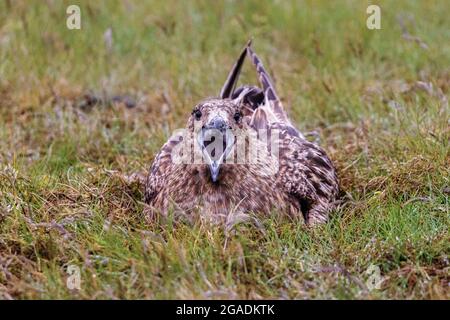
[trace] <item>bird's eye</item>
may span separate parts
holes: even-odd
[[[240,112],[236,112],[234,115],[234,120],[237,122],[241,119],[242,115]]]
[[[193,113],[194,116],[196,120],[200,120],[201,116],[202,116],[202,112],[199,110],[195,110]]]

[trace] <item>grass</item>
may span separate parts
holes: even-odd
[[[227,1],[163,2],[113,1],[97,2],[78,1],[82,12],[82,30],[67,30],[65,10],[70,1],[0,1],[0,299],[189,298],[450,299],[449,112],[447,96],[450,85],[449,1],[379,1],[382,12],[382,30],[368,30],[365,26],[367,4],[363,1]],[[313,229],[276,218],[261,220],[259,226],[244,223],[228,228],[203,224],[147,223],[142,213],[143,192],[138,185],[127,182],[122,176],[145,170],[172,130],[183,127],[192,107],[202,98],[217,94],[235,57],[249,37],[254,38],[254,47],[275,78],[278,89],[294,122],[304,131],[317,131],[322,144],[338,167],[344,201],[329,224]],[[81,271],[81,290],[69,290],[66,285],[68,265],[78,266]],[[371,266],[378,266],[382,280],[379,290],[367,288]],[[133,109],[109,100],[114,95],[130,96],[137,102]],[[253,69],[246,65],[241,83],[254,83],[256,79]],[[87,94],[103,97],[103,102],[89,106]],[[109,27],[112,32],[112,47],[105,46],[104,35]],[[405,31],[416,39],[409,41]]]

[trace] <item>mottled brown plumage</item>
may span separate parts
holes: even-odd
[[[146,212],[151,215],[159,214],[166,215],[171,209],[176,214],[193,217],[199,215],[221,219],[225,219],[231,213],[256,213],[268,215],[274,212],[283,213],[293,217],[303,217],[307,223],[326,222],[333,208],[338,192],[338,183],[334,167],[324,151],[317,145],[306,140],[303,136],[291,123],[276,93],[271,80],[256,54],[252,50],[249,42],[231,71],[219,97],[204,100],[195,107],[188,121],[185,132],[179,132],[173,135],[157,155],[152,165],[147,179],[145,192]],[[248,55],[256,68],[262,88],[246,86],[234,89],[246,55]]]

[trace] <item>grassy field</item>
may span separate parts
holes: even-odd
[[[76,1],[81,9],[82,30],[66,29],[66,7],[75,1],[5,1],[0,1],[0,299],[111,299],[258,298],[305,299],[450,299],[450,195],[449,110],[447,96],[450,85],[450,6],[448,1],[378,1],[382,11],[381,30],[366,29],[366,1],[149,1]],[[148,223],[142,213],[143,189],[122,177],[146,170],[160,147],[174,129],[183,127],[193,106],[204,97],[217,95],[236,56],[249,37],[254,38],[254,48],[273,75],[280,94],[295,124],[303,131],[316,131],[322,145],[338,167],[343,201],[329,224],[312,229],[280,219],[260,219],[260,225],[238,224],[226,227],[198,224]],[[67,268],[72,265],[81,268],[81,290],[67,289]],[[246,63],[241,83],[256,83],[255,71]],[[368,285],[378,267],[380,272],[380,289],[373,289]],[[112,99],[116,95],[134,101],[129,107]]]

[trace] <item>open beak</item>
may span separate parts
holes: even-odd
[[[220,170],[220,167],[232,149],[235,139],[234,135],[223,119],[217,116],[201,129],[198,135],[197,140],[202,151],[203,156],[210,168],[211,178],[213,182],[217,182]]]

